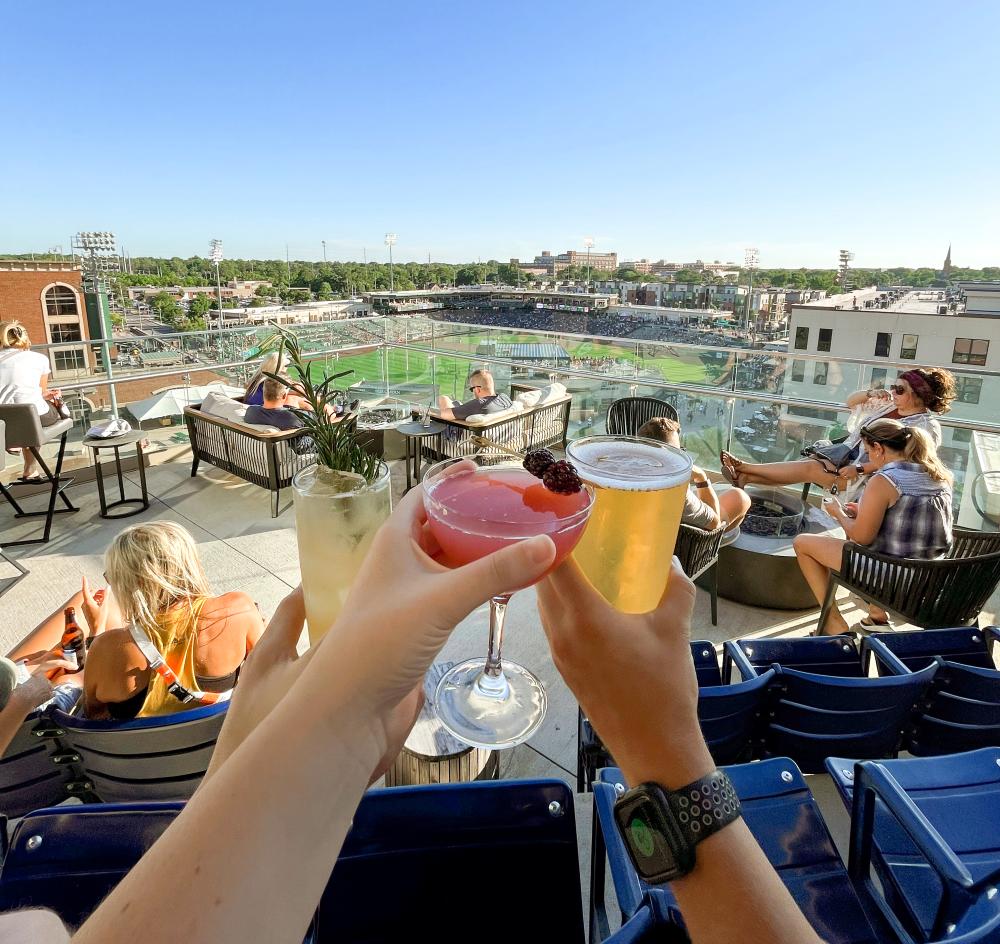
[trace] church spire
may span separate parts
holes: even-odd
[[[951,251],[951,244],[949,244],[942,271],[945,276],[950,276],[952,268]]]

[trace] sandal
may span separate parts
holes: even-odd
[[[15,481],[19,484],[40,484],[49,481],[40,475],[36,475],[28,477],[21,475]]]
[[[720,459],[721,473],[729,484],[737,488],[743,487],[740,482],[741,474],[738,469],[743,463],[731,454],[725,451],[720,451]]]

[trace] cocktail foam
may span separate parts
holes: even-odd
[[[679,449],[653,441],[613,437],[589,437],[570,443],[567,447],[567,456],[576,467],[581,478],[595,486],[630,491],[651,491],[674,487],[690,480],[692,463],[690,457]]]

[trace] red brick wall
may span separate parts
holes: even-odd
[[[45,328],[42,295],[44,289],[55,283],[64,283],[75,289],[79,294],[80,309],[83,320],[84,337],[87,337],[86,317],[81,282],[80,270],[71,268],[55,269],[8,269],[9,263],[0,262],[0,321],[18,320],[25,326],[33,344],[43,344],[49,342]]]

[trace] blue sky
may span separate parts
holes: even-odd
[[[712,3],[649,2],[349,3],[314,0],[141,3],[105,0],[97,3],[9,4],[0,38],[4,133],[0,139],[0,251],[45,251],[81,229],[111,229],[134,254],[205,255],[210,237],[223,238],[227,256],[284,257],[321,259],[323,238],[330,258],[383,259],[385,231],[399,233],[395,259],[456,261],[517,256],[581,247],[586,234],[624,258],[741,260],[744,246],[759,246],[762,266],[835,265],[839,247],[854,249],[856,265],[939,265],[951,240],[956,264],[1000,264],[1000,89],[993,46],[1000,31],[1000,4],[985,2]]]

